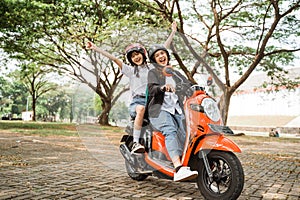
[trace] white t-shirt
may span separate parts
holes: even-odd
[[[165,92],[164,96],[164,100],[161,109],[162,110],[166,111],[174,115],[176,110],[179,114],[182,114],[182,111],[178,101],[178,97],[175,93],[171,92]],[[173,78],[171,77],[166,77],[166,84],[171,84],[175,89],[176,85],[176,84]]]
[[[151,64],[137,66],[139,71],[139,77],[135,76],[137,75],[133,73],[135,68],[136,67],[129,65],[123,63],[121,72],[126,76],[130,79],[129,80],[131,95],[133,97],[136,95],[140,95],[145,96],[146,89],[148,81],[148,73],[150,69],[154,68],[155,67]]]

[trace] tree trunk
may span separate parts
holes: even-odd
[[[99,124],[102,125],[106,125],[106,126],[110,125],[109,122],[109,113],[111,109],[112,105],[111,107],[111,101],[104,101],[102,98],[102,112],[98,118]]]
[[[230,101],[232,94],[232,92],[230,92],[227,90],[225,90],[225,91],[221,97],[219,103],[219,105],[221,117],[223,121],[224,125],[226,125],[227,124],[228,114],[229,109]]]
[[[72,123],[74,118],[73,107],[73,96],[71,99],[71,105],[69,117],[70,117],[70,123]]]
[[[34,96],[36,95],[32,95],[32,107],[33,113],[32,120],[35,121],[36,121],[36,98]]]

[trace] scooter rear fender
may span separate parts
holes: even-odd
[[[197,154],[200,150],[209,149],[215,150],[226,151],[241,153],[241,149],[237,146],[237,144],[222,134],[209,134],[204,136],[197,145],[194,151],[194,154]]]

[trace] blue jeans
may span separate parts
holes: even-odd
[[[158,130],[162,132],[162,133],[165,137],[165,141],[166,147],[170,157],[172,159],[177,156],[181,156],[183,152],[186,135],[184,129],[183,123],[184,115],[182,114],[178,114],[177,112],[173,115],[167,111],[161,110],[159,116],[156,118],[149,118],[152,125]]]
[[[144,97],[135,96],[137,97],[133,97],[132,101],[129,106],[129,113],[132,118],[135,118],[136,116],[136,106],[139,105],[145,106],[146,104],[146,98]]]

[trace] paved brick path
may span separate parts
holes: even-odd
[[[187,183],[175,183],[171,181],[158,179],[154,177],[148,177],[145,181],[137,182],[130,179],[124,171],[124,164],[117,147],[120,133],[109,133],[90,130],[86,127],[78,127],[80,137],[39,137],[0,132],[0,199],[121,199],[165,199],[169,200],[178,199],[203,199],[198,191],[195,184]],[[276,138],[262,138],[230,137],[242,147],[243,153],[238,155],[244,168],[245,176],[245,186],[239,200],[275,199],[300,200],[300,187],[299,179],[300,167],[300,139],[293,140],[289,139],[284,140]]]

